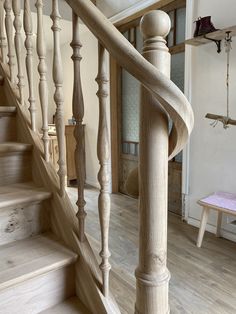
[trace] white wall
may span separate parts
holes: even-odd
[[[186,71],[191,71],[191,91],[190,89],[191,101],[195,116],[195,124],[190,143],[190,147],[189,188],[189,193],[187,201],[188,207],[188,222],[198,226],[201,213],[201,208],[196,204],[197,200],[215,191],[224,191],[236,193],[236,148],[235,143],[236,131],[236,127],[232,126],[225,131],[220,123],[214,128],[210,126],[211,120],[205,119],[205,113],[226,114],[226,56],[224,48],[224,43],[222,43],[222,53],[218,54],[214,43],[209,44],[192,48],[190,62],[187,66]],[[193,20],[200,16],[204,16],[211,15],[214,24],[216,28],[224,28],[235,24],[236,1],[232,0],[223,1],[219,0],[198,0],[195,4]],[[233,48],[231,52],[230,81],[230,96],[231,116],[236,119],[236,36],[233,39]],[[215,213],[212,213],[209,220],[208,230],[214,231],[216,223],[216,218]],[[236,233],[236,228],[228,224],[225,217],[223,226],[226,231],[230,231]],[[224,237],[233,238],[232,234],[225,232]]]

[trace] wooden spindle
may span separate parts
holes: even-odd
[[[148,90],[143,87],[141,89],[140,114],[140,144],[139,167],[139,182],[140,186],[139,199],[139,264],[136,270],[136,304],[135,313],[140,314],[160,314],[169,313],[168,294],[168,290],[170,275],[166,265],[167,255],[167,200],[168,178],[168,144],[169,140],[168,125],[168,118],[166,113],[153,97]],[[144,16],[141,21],[141,29],[144,39],[143,56],[169,78],[170,73],[170,56],[164,37],[169,33],[170,27],[170,20],[167,14],[162,11],[151,11]]]
[[[32,19],[30,6],[30,2],[29,0],[25,0],[24,3],[24,29],[26,36],[25,42],[26,54],[26,69],[28,81],[29,95],[28,102],[29,100],[29,110],[31,118],[31,128],[34,132],[36,129],[36,108],[35,103],[34,88],[33,67],[33,36]]]
[[[13,41],[13,23],[11,15],[12,7],[12,1],[10,0],[5,0],[4,4],[4,8],[6,13],[5,18],[5,23],[7,39],[8,51],[8,62],[10,74],[10,79],[13,84],[14,82],[14,68],[15,64],[14,61],[15,57]]]
[[[0,0],[0,41],[1,59],[4,64],[6,61],[6,45],[7,47],[5,33],[4,28],[5,30],[4,23],[4,0]]]
[[[54,100],[56,104],[56,126],[58,142],[59,152],[59,158],[58,162],[59,168],[58,173],[60,180],[60,192],[61,196],[65,196],[65,178],[66,172],[65,149],[65,139],[64,108],[63,109],[64,102],[64,98],[62,85],[63,83],[63,77],[62,64],[60,44],[60,32],[61,30],[60,25],[60,21],[61,17],[59,13],[58,0],[52,0],[52,11],[51,18],[53,22],[52,30],[54,38],[53,67],[53,78],[55,86]]]
[[[107,112],[106,112],[108,92],[107,86],[108,82],[107,65],[107,61],[105,48],[99,43],[98,52],[99,60],[99,64],[98,75],[96,80],[98,84],[99,88],[97,94],[99,101],[99,124],[98,131],[97,152],[98,158],[100,165],[100,169],[98,175],[98,180],[100,184],[100,192],[98,200],[99,220],[100,218],[101,233],[102,249],[100,253],[102,260],[100,267],[102,272],[103,282],[103,293],[106,298],[109,294],[109,272],[111,268],[109,261],[110,254],[108,245],[109,233],[110,209],[110,196],[109,192],[110,176],[109,166],[110,152],[110,143],[108,130],[107,117]]]
[[[80,50],[82,46],[80,41],[79,34],[79,18],[73,11],[73,37],[71,45],[73,52],[72,58],[74,65],[74,74],[73,97],[72,103],[73,109],[73,115],[76,121],[76,124],[74,134],[76,140],[75,161],[77,177],[78,191],[78,199],[77,203],[78,209],[77,215],[79,222],[79,238],[81,242],[84,241],[85,236],[84,232],[85,226],[85,221],[86,213],[84,209],[86,203],[84,199],[85,172],[85,153],[84,130],[83,126],[84,108],[84,103],[82,89],[80,73],[80,62],[82,58],[80,54]]]
[[[48,88],[46,76],[47,72],[46,57],[46,50],[44,34],[43,23],[43,0],[37,0],[35,5],[37,9],[37,52],[39,60],[38,70],[40,78],[39,83],[39,95],[41,107],[42,115],[42,126],[43,136],[42,138],[44,146],[44,150],[45,162],[49,162],[49,147],[48,124]]]
[[[14,15],[15,16],[13,26],[14,24],[15,32],[15,36],[14,40],[16,53],[17,63],[18,69],[18,73],[17,75],[18,81],[17,85],[19,89],[20,98],[20,102],[22,106],[24,103],[23,89],[24,85],[23,81],[24,81],[23,69],[22,62],[21,50],[22,45],[21,36],[21,30],[22,26],[20,14],[21,12],[21,1],[17,0],[13,0],[12,3]]]

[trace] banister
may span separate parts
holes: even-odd
[[[158,70],[143,57],[139,53],[124,37],[113,25],[99,10],[91,1],[85,0],[66,0],[66,1],[81,19],[84,23],[122,67],[126,70],[142,83],[145,88],[149,90],[162,106],[166,110],[173,122],[173,127],[169,137],[169,158],[171,159],[182,150],[191,132],[194,120],[191,106],[185,96],[173,82]]]

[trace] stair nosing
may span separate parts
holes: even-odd
[[[15,285],[19,285],[19,284],[32,279],[48,273],[48,272],[55,271],[69,265],[73,264],[77,259],[78,255],[72,251],[56,240],[52,238],[52,234],[48,233],[44,233],[36,236],[33,239],[41,238],[44,237],[49,240],[53,240],[55,246],[58,246],[58,251],[56,251],[50,254],[51,255],[56,252],[62,251],[63,248],[64,253],[68,253],[68,257],[61,258],[61,262],[55,261],[48,265],[44,265],[36,269],[32,269],[26,273],[24,272],[17,276],[13,278],[11,278],[3,282],[0,282],[0,291],[3,291]],[[12,242],[8,244],[2,246],[3,247],[10,246],[8,245],[13,245],[23,241],[32,240],[32,238],[28,238],[26,239]],[[42,255],[41,259],[45,258]],[[32,265],[32,260],[31,263]]]
[[[12,207],[16,205],[21,206],[25,204],[35,203],[39,203],[50,198],[52,194],[50,193],[52,192],[47,191],[42,187],[38,187],[33,184],[33,182],[26,182],[24,183],[18,183],[0,187],[0,196],[2,195],[6,195],[5,193],[6,189],[10,189],[9,190],[18,188],[18,194],[20,190],[21,192],[22,190],[22,195],[16,197],[14,195],[17,191],[8,192],[7,195],[11,197],[9,198],[4,200],[0,200],[0,209]],[[24,191],[30,191],[35,192],[28,195],[24,195]],[[40,195],[36,194],[38,193],[42,194]],[[3,193],[1,193],[2,190]]]
[[[18,142],[2,142],[4,143],[0,143],[0,154],[8,153],[12,153],[16,152],[20,153],[27,152],[31,151],[33,147],[31,144],[22,143]]]
[[[0,114],[4,113],[15,114],[17,111],[16,107],[14,106],[0,106]]]

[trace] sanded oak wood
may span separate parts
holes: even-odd
[[[0,144],[0,154],[3,153],[20,152],[25,152],[30,151],[32,150],[32,146],[33,145],[29,144],[14,142],[5,142]]]
[[[9,207],[20,206],[24,204],[37,203],[50,198],[51,197],[51,193],[42,188],[38,187],[37,187],[32,183],[34,182],[29,182],[27,183],[23,183],[1,186],[0,187],[0,209]]]
[[[54,307],[40,313],[41,314],[90,314],[91,312],[87,309],[85,307],[79,300],[77,297],[73,297],[59,304]]]
[[[38,236],[14,242],[0,247],[1,251],[0,262],[0,291],[16,284],[54,270],[58,269],[75,262],[78,256],[73,252],[69,250],[55,240],[51,234],[43,234]]]
[[[1,117],[5,115],[12,115],[14,116],[16,112],[16,107],[12,106],[0,106],[0,117]]]

